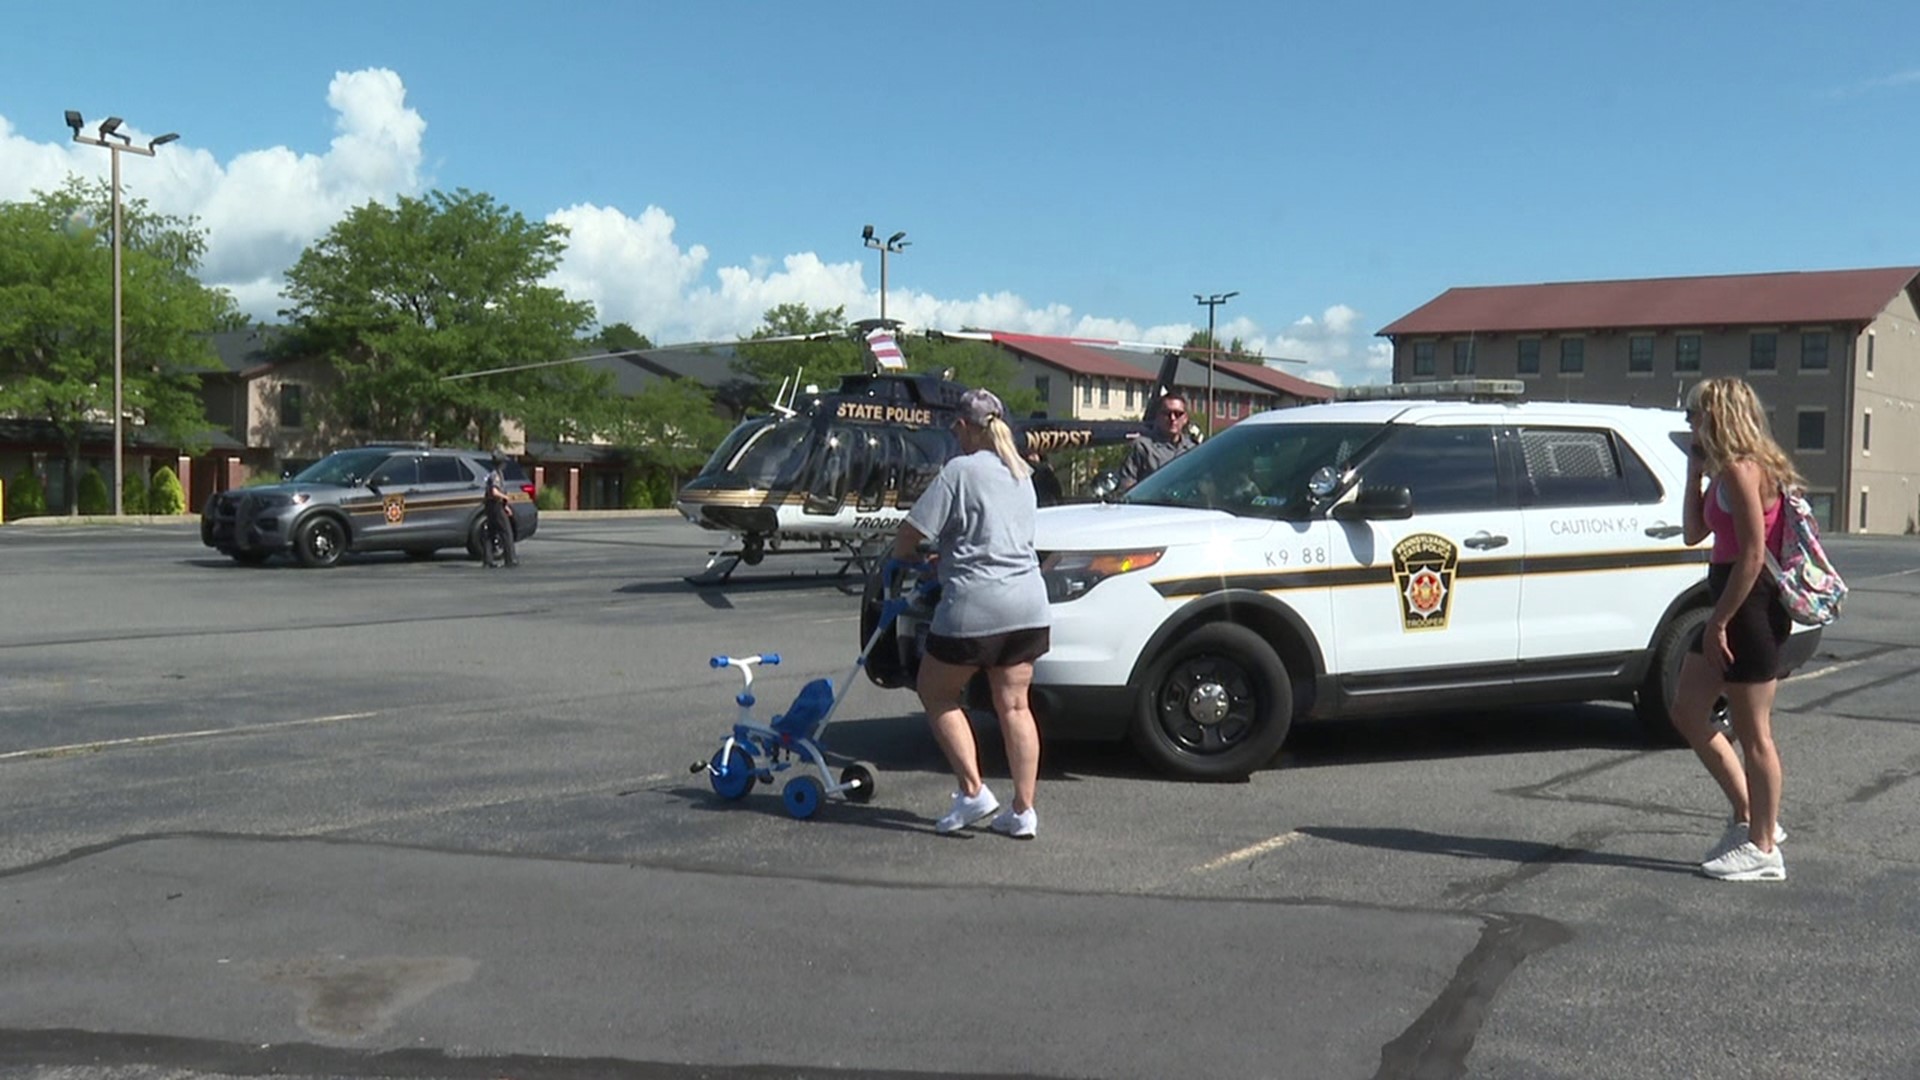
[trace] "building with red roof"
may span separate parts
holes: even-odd
[[[1392,343],[1394,381],[1407,382],[1464,377],[1515,378],[1527,383],[1529,396],[1676,407],[1692,383],[1710,376],[1738,376],[1752,383],[1772,417],[1774,433],[1808,481],[1808,497],[1831,530],[1912,533],[1920,522],[1920,323],[1920,267],[1900,267],[1451,288],[1378,331]]]

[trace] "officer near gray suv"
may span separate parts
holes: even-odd
[[[492,568],[502,565],[513,568],[518,565],[512,516],[513,512],[506,490],[503,469],[505,463],[502,455],[496,451],[490,459],[490,469],[485,480],[484,505],[487,535],[482,546],[483,567]]]

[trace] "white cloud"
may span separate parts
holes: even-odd
[[[282,146],[246,151],[224,163],[186,138],[161,150],[154,159],[129,159],[122,181],[128,194],[145,198],[159,211],[197,218],[209,238],[202,280],[230,291],[251,318],[277,322],[285,271],[353,206],[424,192],[433,182],[423,171],[426,120],[407,104],[405,83],[394,70],[370,69],[335,74],[325,97],[335,116],[333,137],[325,153],[304,153]],[[752,331],[768,308],[791,302],[817,308],[843,307],[851,319],[878,315],[879,296],[867,283],[865,260],[829,262],[810,252],[710,268],[709,248],[677,239],[675,218],[664,208],[649,205],[635,217],[614,206],[579,203],[549,212],[547,220],[569,228],[568,249],[549,281],[569,295],[593,303],[601,323],[626,322],[660,342],[730,339]],[[896,287],[887,296],[888,314],[916,327],[966,327],[1178,344],[1197,329],[1189,324],[1138,325],[1131,320],[1085,314],[1059,303],[1037,305],[1007,291],[950,299]],[[1277,367],[1326,383],[1381,381],[1391,367],[1387,347],[1364,332],[1358,311],[1335,304],[1272,335],[1244,316],[1217,327],[1222,338],[1239,337],[1266,355],[1309,361]],[[111,158],[94,147],[64,141],[35,142],[0,115],[0,200],[16,200],[59,187],[69,175],[106,178]],[[124,129],[142,143],[152,135],[128,126]]]

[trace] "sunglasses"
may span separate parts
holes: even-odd
[[[1163,410],[1166,415],[1173,417],[1183,417],[1188,415],[1186,410],[1170,408]]]

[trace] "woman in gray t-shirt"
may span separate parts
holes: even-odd
[[[1003,403],[989,390],[975,388],[962,396],[955,429],[961,449],[913,505],[892,548],[894,559],[912,559],[923,539],[934,539],[939,553],[938,573],[942,588],[919,671],[917,689],[934,733],[959,783],[947,813],[936,822],[936,832],[952,833],[993,815],[991,829],[1017,838],[1032,839],[1038,830],[1034,802],[1039,760],[1039,735],[1028,701],[1033,661],[1049,649],[1049,609],[1033,541],[1036,503],[1030,468],[1015,450]],[[1014,788],[1013,802],[1004,810],[981,778],[974,732],[962,705],[965,685],[978,670],[986,673],[1005,742]]]

